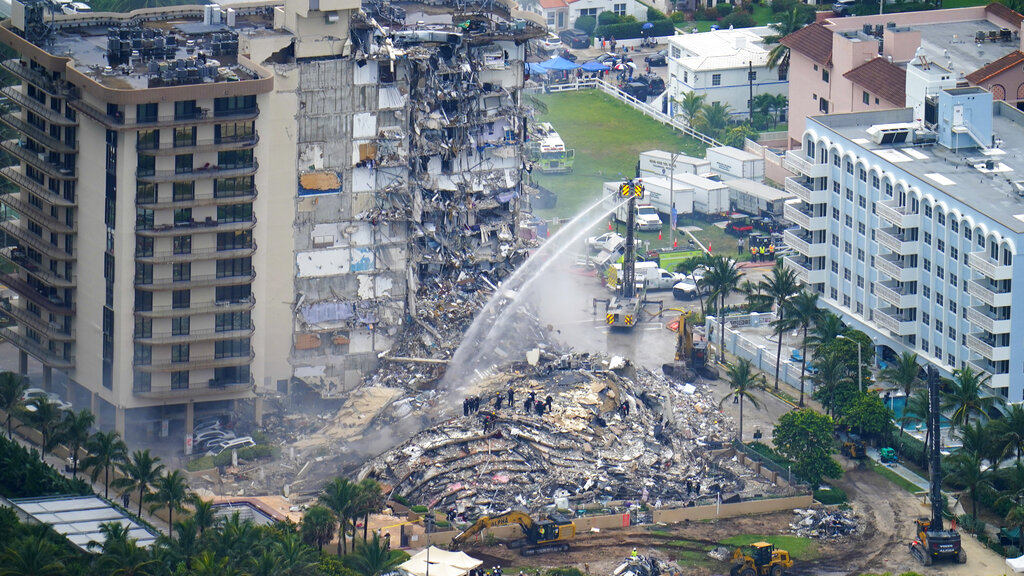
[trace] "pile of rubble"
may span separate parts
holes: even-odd
[[[681,386],[649,371],[639,371],[622,359],[580,354],[558,356],[537,352],[526,362],[517,363],[475,384],[468,392],[480,399],[478,410],[456,406],[459,416],[415,434],[409,440],[368,462],[357,476],[373,476],[413,502],[450,510],[466,519],[515,507],[537,510],[555,503],[561,508],[614,501],[647,502],[655,506],[689,506],[704,498],[742,498],[785,492],[728,458],[715,458],[711,451],[732,435],[732,424],[720,413],[707,389]],[[532,397],[536,403],[551,397],[550,410],[525,412],[524,404]],[[508,402],[508,390],[514,395],[511,409]]]
[[[795,520],[790,525],[790,530],[798,536],[822,539],[833,539],[847,536],[857,531],[858,527],[858,522],[854,514],[850,511],[817,509],[794,509]]]

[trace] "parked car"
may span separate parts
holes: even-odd
[[[648,90],[650,95],[658,95],[665,91],[666,86],[664,80],[656,74],[649,74],[638,77],[637,81],[644,82],[648,85]]]
[[[563,44],[559,37],[554,35],[555,34],[550,34],[545,38],[541,40],[541,48],[549,52],[554,52],[562,48]]]
[[[63,400],[58,394],[50,392],[37,388],[28,388],[22,395],[21,399],[27,411],[34,412],[38,409],[33,405],[33,401],[40,398],[44,398],[52,404],[56,405],[58,409],[68,411],[73,409],[72,404]]]
[[[643,82],[634,81],[626,84],[620,87],[623,92],[642,102],[646,102],[649,94],[649,86]]]
[[[590,47],[590,37],[585,31],[573,28],[571,29],[563,30],[558,36],[562,42],[570,48],[575,49],[585,49]]]
[[[244,436],[246,437],[237,438],[225,441],[214,446],[207,452],[207,455],[216,456],[225,451],[255,446],[255,441],[249,436]]]
[[[833,15],[841,17],[851,15],[852,9],[857,2],[854,0],[838,0],[832,5]]]
[[[207,444],[214,440],[226,440],[233,439],[237,436],[233,432],[221,430],[207,430],[194,434],[193,439],[194,445],[198,446],[205,443]]]
[[[668,49],[662,49],[655,53],[645,56],[644,60],[650,67],[660,67],[667,66],[667,61]]]
[[[576,62],[578,58],[577,56],[567,49],[563,49],[559,55],[561,57],[572,62]]]
[[[707,291],[698,281],[696,284],[692,278],[687,278],[673,285],[672,290],[674,299],[679,300],[692,300],[696,298],[700,295],[706,295]]]
[[[600,62],[606,66],[613,67],[623,62],[624,58],[621,54],[611,53],[606,53],[597,57],[596,61]]]

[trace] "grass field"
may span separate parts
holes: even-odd
[[[794,560],[811,561],[818,559],[820,555],[817,541],[813,539],[789,535],[774,535],[740,534],[724,540],[721,544],[732,547],[747,546],[755,542],[766,541],[772,544],[778,549],[786,550]]]
[[[870,464],[875,472],[912,494],[917,494],[923,490],[914,483],[907,480],[884,465],[871,461]]]

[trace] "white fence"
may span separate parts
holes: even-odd
[[[746,314],[725,316],[725,349],[733,355],[750,360],[753,366],[766,374],[770,384],[774,380],[777,344],[773,343],[769,346],[763,345],[744,335],[738,328],[752,326],[767,326],[776,319],[773,312],[763,314]],[[790,351],[799,344],[799,338],[795,338],[789,333],[784,334],[782,360],[779,373],[779,379],[799,389],[800,385],[801,363],[790,361]],[[705,328],[710,340],[716,347],[720,343],[719,328],[719,320],[713,316],[707,316]],[[804,379],[805,394],[810,395],[814,390],[814,383],[808,373]],[[786,343],[787,337],[792,340],[790,345]]]

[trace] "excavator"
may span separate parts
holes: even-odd
[[[713,366],[708,364],[707,340],[694,340],[693,328],[688,319],[688,314],[684,313],[678,318],[677,335],[674,362],[663,364],[662,369],[666,376],[682,379],[688,382],[694,381],[698,375],[714,380],[718,378],[718,370]]]
[[[964,565],[967,560],[967,556],[962,546],[960,533],[954,529],[943,530],[943,497],[941,493],[942,472],[940,458],[940,438],[939,410],[935,408],[939,405],[939,374],[936,368],[929,366],[927,372],[929,403],[932,408],[928,420],[929,444],[930,484],[931,518],[920,518],[915,521],[916,539],[909,544],[910,552],[925,566],[931,566],[936,559],[950,559]]]
[[[523,539],[509,543],[510,548],[519,548],[521,556],[529,556],[551,552],[566,552],[569,548],[569,542],[576,536],[575,525],[570,519],[556,515],[549,515],[547,519],[536,521],[527,514],[520,511],[509,511],[493,517],[483,515],[472,525],[453,538],[451,544],[456,547],[467,541],[483,529],[514,524],[519,524],[524,535]]]

